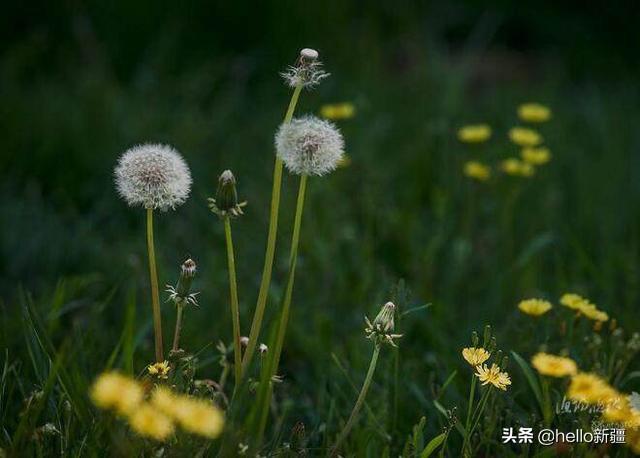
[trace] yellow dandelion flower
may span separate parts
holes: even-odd
[[[574,375],[577,373],[577,365],[572,359],[565,357],[558,356],[541,352],[534,355],[531,362],[533,366],[540,374],[555,377],[562,377]]]
[[[573,376],[567,391],[567,397],[573,400],[590,404],[606,403],[615,400],[618,396],[618,392],[609,386],[607,382],[597,375],[589,373],[579,373]]]
[[[173,434],[175,428],[171,419],[156,408],[148,404],[143,404],[136,409],[129,418],[129,423],[132,429],[139,435],[152,438],[159,441],[163,441]]]
[[[480,365],[489,359],[490,355],[488,351],[483,348],[468,347],[462,350],[462,355],[465,360],[472,366],[476,366]]]
[[[633,407],[627,395],[616,392],[617,397],[613,398],[606,403],[602,415],[605,421],[622,424],[625,428],[632,429],[637,429],[640,425],[640,412]]]
[[[516,158],[507,158],[500,163],[500,169],[505,173],[509,175],[515,176],[528,177],[532,176],[535,172],[535,168],[531,165]]]
[[[469,161],[464,164],[464,170],[463,168],[464,175],[470,178],[475,179],[479,181],[486,181],[490,178],[491,174],[491,169],[489,166],[485,165],[480,162],[476,161]]]
[[[108,372],[100,375],[94,383],[90,390],[90,396],[94,404],[99,407],[105,409],[114,409],[118,414],[126,415],[135,409],[142,401],[144,393],[142,387],[134,380],[115,372]]]
[[[169,362],[165,360],[165,361],[152,364],[147,367],[148,373],[157,377],[161,379],[168,379],[168,374],[170,370]]]
[[[548,163],[551,159],[551,154],[549,149],[545,147],[526,147],[521,152],[521,157],[524,162],[534,166],[538,165],[542,165]]]
[[[578,310],[584,305],[585,299],[578,294],[570,293],[566,293],[561,296],[560,301],[561,304],[571,309]]]
[[[537,123],[544,122],[548,121],[551,117],[551,110],[547,107],[543,105],[536,103],[527,103],[519,106],[518,109],[518,115],[521,120],[526,122]]]
[[[531,147],[536,146],[542,142],[542,137],[539,133],[532,129],[521,127],[512,127],[509,132],[509,137],[512,142],[520,146],[527,147]]]
[[[172,410],[175,419],[186,431],[210,438],[215,438],[221,433],[224,423],[224,418],[219,408],[203,400],[198,400],[187,397],[178,397]]]
[[[508,385],[511,385],[511,381],[509,376],[506,372],[502,372],[499,366],[494,363],[489,369],[486,365],[476,366],[476,375],[482,383],[480,384],[485,385],[490,384],[504,391],[506,391]]]
[[[583,305],[579,310],[582,314],[588,318],[597,322],[605,322],[609,320],[609,317],[607,313],[596,308],[593,304],[588,303]]]
[[[153,391],[151,395],[151,404],[156,408],[166,415],[174,418],[174,411],[176,404],[177,398],[170,389],[162,386],[157,386]]]
[[[457,135],[460,142],[467,143],[481,143],[487,141],[491,136],[492,132],[490,126],[486,124],[478,124],[476,125],[468,125],[463,127],[458,130]]]
[[[529,299],[521,301],[518,305],[519,310],[529,315],[534,316],[540,316],[548,312],[552,307],[551,303],[547,301],[539,299]]]
[[[338,162],[337,165],[338,168],[345,168],[350,166],[352,162],[352,161],[351,157],[346,154],[343,154],[343,155]]]
[[[323,105],[320,111],[321,117],[331,120],[340,120],[353,118],[355,115],[355,107],[352,103],[344,102],[345,103],[331,104]]]

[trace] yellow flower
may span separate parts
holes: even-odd
[[[481,143],[487,141],[491,136],[492,132],[490,126],[486,124],[479,124],[475,125],[471,125],[465,126],[459,129],[457,133],[458,140],[464,143]]]
[[[157,386],[153,391],[151,395],[151,404],[156,408],[166,415],[173,417],[176,404],[177,397],[173,394],[171,390],[165,387],[161,386]]]
[[[491,174],[491,170],[489,166],[485,165],[480,162],[476,161],[469,161],[464,164],[464,174],[468,177],[481,181],[486,181],[490,178]]]
[[[587,304],[580,309],[581,313],[588,318],[597,322],[605,322],[609,320],[609,317],[607,313],[598,309],[592,304]]]
[[[560,299],[561,304],[567,307],[575,310],[579,310],[583,305],[585,299],[578,295],[573,293],[565,293]]]
[[[532,176],[535,172],[535,168],[530,164],[522,161],[516,158],[509,158],[501,161],[500,167],[502,171],[509,175],[515,176],[528,177]]]
[[[586,317],[600,323],[608,321],[609,317],[607,313],[598,309],[595,305],[588,300],[576,294],[568,293],[563,295],[560,299],[561,304],[571,309],[575,310]]]
[[[165,361],[161,362],[157,362],[148,366],[147,369],[149,374],[157,377],[161,379],[168,379],[168,374],[170,370],[169,362],[165,360]]]
[[[112,409],[123,415],[127,415],[137,407],[142,401],[144,393],[142,387],[134,380],[115,372],[108,372],[100,375],[94,383],[90,390],[90,396],[95,405],[104,409]]]
[[[339,161],[338,160],[337,167],[340,168],[345,168],[350,166],[352,162],[351,157],[345,154],[343,154],[343,155]]]
[[[212,404],[202,400],[198,400],[187,397],[178,397],[172,410],[173,416],[184,429],[190,432],[209,438],[215,438],[221,433],[224,423],[224,418],[220,410]]]
[[[577,374],[577,365],[572,359],[545,353],[538,353],[532,357],[532,364],[534,367],[540,374],[555,377],[563,377]]]
[[[595,404],[611,402],[618,397],[618,392],[609,386],[607,382],[597,375],[589,373],[579,373],[573,376],[567,391],[567,397],[573,400],[590,404]]]
[[[483,348],[468,347],[462,350],[462,355],[465,360],[472,366],[477,366],[483,363],[489,359],[490,355],[488,351]]]
[[[521,156],[524,161],[529,164],[534,165],[542,165],[550,161],[551,157],[551,154],[549,149],[545,147],[526,147],[521,152]]]
[[[548,121],[551,117],[551,110],[547,107],[543,105],[536,103],[528,103],[518,106],[518,115],[521,120],[527,122],[538,123]]]
[[[320,111],[321,117],[331,120],[336,120],[349,119],[355,116],[355,108],[352,103],[344,102],[346,103],[331,104],[323,105]]]
[[[494,363],[489,369],[487,365],[477,366],[476,369],[477,372],[476,375],[482,383],[482,385],[490,384],[504,391],[506,391],[508,385],[511,385],[511,381],[509,376],[506,372],[502,372],[499,366]]]
[[[521,127],[515,127],[510,129],[509,133],[509,137],[512,142],[518,145],[525,147],[532,147],[537,145],[542,142],[542,138],[539,133],[532,129]]]
[[[171,419],[156,408],[148,404],[143,404],[136,409],[129,418],[129,423],[132,429],[141,436],[149,437],[161,441],[173,434],[175,428]]]
[[[524,300],[519,303],[518,307],[522,312],[532,316],[539,316],[544,314],[548,312],[552,307],[551,303],[547,301],[539,299],[527,299],[529,300]]]

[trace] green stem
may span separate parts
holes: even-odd
[[[179,347],[179,342],[181,331],[182,326],[183,306],[182,304],[177,304],[176,307],[177,311],[176,322],[173,343],[172,347],[172,351],[178,351]]]
[[[476,418],[472,422],[471,430],[466,432],[470,438],[473,432],[477,426],[482,416],[483,411],[491,391],[491,387],[487,387],[487,388],[480,401],[477,408],[471,418]],[[468,446],[471,446],[470,442]]]
[[[225,216],[224,221],[229,277],[230,297],[231,313],[232,317],[233,331],[234,361],[234,371],[236,387],[240,384],[242,371],[240,337],[240,325],[239,312],[238,295],[236,273],[234,252],[231,228],[230,218]]]
[[[476,382],[476,378],[475,374],[472,374],[468,404],[467,415],[465,426],[465,436],[463,442],[462,451],[463,457],[466,450],[467,445],[470,440],[470,433],[469,429],[471,425],[472,412],[474,399],[475,395]]]
[[[275,251],[277,231],[282,177],[283,165],[282,161],[276,156],[273,175],[273,181],[268,234],[262,277],[257,302],[251,326],[248,343],[242,363],[242,373],[245,372],[253,357],[256,349],[266,306],[267,298],[271,280]],[[294,90],[283,122],[286,123],[291,121],[303,85],[297,85]]]
[[[358,414],[364,402],[368,390],[372,381],[373,376],[376,367],[380,349],[380,345],[375,345],[368,371],[364,382],[350,416],[345,426],[339,435],[335,445],[332,449],[331,456],[336,456],[339,447],[348,435],[354,424]]]
[[[543,399],[543,419],[545,427],[549,427],[551,423],[553,414],[551,403],[550,395],[549,382],[547,378],[541,375],[541,383]]]
[[[152,300],[153,318],[156,362],[164,362],[161,316],[159,297],[158,281],[155,254],[153,228],[153,209],[148,208],[146,217],[147,227],[147,243]]]

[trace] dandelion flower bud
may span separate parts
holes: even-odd
[[[140,205],[145,208],[158,209],[164,211],[175,208],[185,202],[188,197],[192,181],[188,166],[180,154],[170,146],[159,144],[146,144],[133,147],[126,151],[120,158],[114,172],[117,191],[130,206]]]
[[[240,345],[241,343],[242,347],[247,347],[249,342],[249,338],[246,336],[241,336],[240,341]]]
[[[266,354],[268,352],[268,348],[266,344],[262,343],[261,342],[258,349],[261,354]]]
[[[275,138],[275,143],[278,157],[282,160],[291,173],[299,175],[315,175],[320,176],[336,169],[344,153],[344,140],[339,130],[331,123],[312,116],[308,116],[300,118],[295,118],[290,122],[281,124]]]
[[[365,319],[366,325],[365,333],[369,339],[373,340],[378,345],[385,343],[395,346],[393,339],[401,337],[403,335],[393,333],[395,327],[394,316],[396,307],[394,303],[388,301],[381,309],[372,324],[366,316]]]
[[[242,207],[246,205],[246,202],[238,203],[238,198],[236,188],[236,180],[233,174],[230,170],[225,170],[219,177],[217,190],[215,199],[209,198],[209,207],[214,213],[221,217],[236,217],[243,214]]]
[[[299,59],[294,66],[290,66],[285,72],[281,73],[281,75],[285,81],[290,87],[294,88],[299,86],[307,88],[311,88],[319,84],[322,80],[330,75],[322,69],[322,62],[318,60],[319,54],[315,49],[305,48],[300,51]]]
[[[190,292],[193,279],[195,276],[197,268],[195,261],[189,258],[181,266],[181,272],[176,286],[175,287],[168,285],[166,290],[169,294],[169,300],[171,300],[177,305],[186,305],[188,304],[197,305],[197,293],[192,293]]]

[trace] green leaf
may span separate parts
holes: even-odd
[[[442,433],[431,440],[420,454],[420,458],[428,458],[444,441],[446,437],[446,433]]]
[[[529,365],[521,356],[514,351],[511,351],[512,356],[521,369],[525,376],[537,400],[541,410],[541,412],[544,412],[544,405],[542,395],[542,391],[538,381],[538,379]]]

